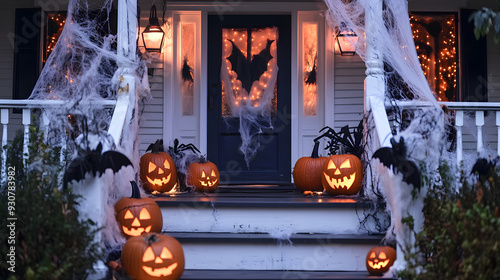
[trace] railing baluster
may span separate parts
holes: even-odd
[[[484,111],[476,111],[475,114],[475,119],[477,130],[477,151],[481,151],[483,147],[483,142],[482,127],[484,124]]]
[[[31,109],[23,109],[22,112],[22,123],[24,127],[24,132],[23,153],[23,160],[24,168],[26,168],[27,158],[28,160],[29,154],[29,127],[31,123]]]
[[[497,134],[497,155],[500,156],[500,111],[496,111],[496,118]]]
[[[6,163],[7,159],[7,152],[5,148],[7,144],[8,138],[7,131],[8,133],[9,113],[9,109],[1,109],[1,117],[0,121],[2,125],[3,129],[2,136],[2,167],[1,171],[2,185],[5,185],[7,178],[7,167]]]
[[[456,110],[455,123],[456,128],[457,132],[457,162],[460,166],[460,164],[463,158],[462,136],[463,118],[463,111],[459,110]]]

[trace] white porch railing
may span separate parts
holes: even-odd
[[[41,121],[44,126],[48,125],[49,119],[44,110],[48,108],[63,108],[63,105],[68,101],[62,100],[22,100],[0,99],[0,122],[2,125],[2,159],[1,174],[2,182],[7,179],[6,172],[7,168],[6,164],[7,158],[7,152],[4,148],[8,143],[8,137],[9,133],[16,133],[9,130],[10,120],[10,111],[14,109],[22,109],[22,120],[21,124],[24,132],[23,143],[23,162],[25,162],[29,155],[29,151],[28,147],[29,143],[29,128],[31,124],[33,110],[38,109],[42,111],[41,116],[42,116]],[[105,100],[97,102],[95,104],[104,108],[113,108],[117,104],[116,100]],[[62,141],[61,160],[64,163],[64,153],[65,141]],[[64,116],[76,112],[69,112],[59,111],[60,114]],[[64,138],[65,134],[60,136]]]
[[[444,105],[450,110],[455,112],[455,119],[456,137],[457,145],[456,150],[457,162],[461,162],[463,159],[463,151],[464,153],[463,142],[464,112],[468,112],[473,113],[475,119],[476,150],[481,151],[484,145],[483,128],[485,124],[485,112],[494,112],[497,138],[497,155],[500,155],[500,103],[496,102],[439,102],[440,105]],[[401,115],[402,110],[413,110],[424,107],[430,106],[428,103],[420,101],[398,101],[394,103],[386,103],[386,108],[388,109],[395,105],[400,109],[394,116],[394,127],[397,133],[400,129]]]

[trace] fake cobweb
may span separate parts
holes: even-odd
[[[423,202],[427,188],[439,180],[438,167],[440,162],[443,158],[454,159],[444,152],[445,121],[443,112],[438,103],[423,72],[418,58],[410,24],[407,1],[399,0],[383,0],[378,8],[374,1],[368,0],[343,1],[339,0],[324,0],[328,7],[327,20],[332,29],[344,24],[358,35],[359,40],[355,46],[357,54],[364,60],[367,65],[378,66],[380,70],[385,70],[385,94],[382,98],[386,102],[392,102],[394,110],[402,110],[396,103],[402,101],[410,101],[414,104],[420,102],[426,103],[412,111],[413,117],[411,121],[398,135],[394,136],[397,141],[403,136],[407,148],[408,158],[417,163],[424,178],[421,192],[415,192],[413,186],[402,181],[402,176],[389,171],[384,167],[379,168],[379,173],[386,174],[384,182],[377,182],[376,174],[371,174],[374,184],[384,186],[381,191],[385,194],[392,216],[392,224],[386,235],[386,241],[391,244],[397,241],[399,248],[405,248],[412,245],[412,233],[402,224],[401,219],[409,216],[413,216],[416,232],[420,231],[423,224],[423,216],[422,212]],[[368,133],[367,143],[378,142],[373,121],[373,112],[368,112],[366,129]],[[405,265],[403,256],[398,256],[398,261],[394,266],[396,270],[402,269]],[[371,166],[377,166],[379,162],[370,159],[371,155],[377,147],[372,147],[368,157]],[[374,53],[367,45],[377,48]],[[378,73],[368,72],[367,75],[375,75]],[[412,192],[417,194],[414,200]],[[371,190],[366,190],[369,196]]]
[[[139,159],[137,136],[141,102],[150,96],[146,64],[136,53],[135,37],[130,34],[137,34],[137,30],[129,31],[129,38],[133,38],[127,47],[121,46],[121,50],[128,49],[128,53],[124,51],[118,52],[117,36],[111,32],[116,25],[116,20],[110,18],[110,14],[115,14],[112,0],[104,0],[97,5],[83,0],[71,0],[68,5],[66,22],[55,47],[46,62],[29,100],[61,100],[65,102],[56,106],[46,105],[43,112],[48,121],[43,122],[48,141],[64,147],[68,152],[67,162],[87,148],[95,149],[98,143],[103,143],[105,150],[116,150],[126,155],[134,165],[138,165]],[[131,190],[129,181],[136,179],[137,166],[120,169],[119,176],[113,176],[109,169],[98,180],[102,180],[97,184],[103,189],[97,190],[102,196],[104,213],[96,213],[101,219],[104,226],[102,237],[103,243],[112,246],[124,242],[115,220],[114,205],[119,198],[130,196]],[[121,138],[117,144],[108,133],[114,106],[106,107],[102,103],[108,100],[117,100],[121,97],[127,99],[130,104],[122,113],[127,115]],[[81,182],[72,184],[75,190],[81,189],[83,196],[82,208],[95,207],[93,199],[85,196],[89,191],[91,177]],[[130,21],[137,20],[137,5],[131,1],[124,1],[126,8],[120,12],[127,13]],[[135,81],[135,92],[132,91],[124,77],[128,75]],[[88,127],[82,125],[85,119]],[[94,210],[86,208],[89,213]]]

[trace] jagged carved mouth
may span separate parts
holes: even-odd
[[[218,181],[218,179],[216,179],[212,181],[208,180],[200,180],[201,185],[204,187],[211,187],[215,185]]]
[[[155,186],[160,186],[166,184],[170,181],[171,174],[168,175],[168,176],[161,179],[151,179],[150,177],[146,176],[147,181],[151,184]]]
[[[146,266],[142,266],[143,269],[148,275],[156,277],[167,276],[171,275],[177,266],[177,263],[175,263],[167,267],[159,268],[154,268]]]
[[[139,227],[141,228],[133,229],[135,228],[128,229],[127,227],[123,226],[122,225],[122,229],[125,234],[131,236],[139,236],[144,232],[150,232],[151,228],[151,226],[149,226],[145,228]]]
[[[386,260],[382,262],[375,263],[372,261],[368,261],[368,265],[372,268],[374,269],[378,269],[386,267],[389,262],[389,260]]]
[[[326,180],[331,188],[336,189],[350,189],[350,188],[355,180],[356,176],[356,171],[352,174],[338,179],[334,178],[331,177],[324,172],[323,171]]]

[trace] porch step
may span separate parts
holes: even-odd
[[[385,204],[364,200],[354,197],[305,196],[294,188],[274,187],[270,188],[252,187],[220,187],[217,193],[193,193],[162,195],[155,198],[162,211],[164,222],[163,230],[169,232],[207,232],[252,233],[269,233],[275,235],[287,235],[297,233],[357,234],[362,231],[369,232],[377,232],[376,225],[369,221],[361,222],[367,214],[376,215],[382,223],[390,223],[384,211]]]
[[[185,270],[180,280],[272,280],[295,279],[322,280],[330,279],[333,280],[350,280],[373,279],[391,279],[395,280],[398,278],[390,277],[383,277],[371,276],[366,272],[323,271],[265,271],[233,270]]]
[[[181,242],[185,255],[186,269],[196,269],[200,270],[216,268],[230,270],[271,270],[336,271],[366,271],[365,262],[366,254],[370,248],[377,245],[383,237],[382,235],[343,235],[321,234],[293,234],[286,239],[276,238],[269,234],[225,233],[202,233],[166,232]]]

